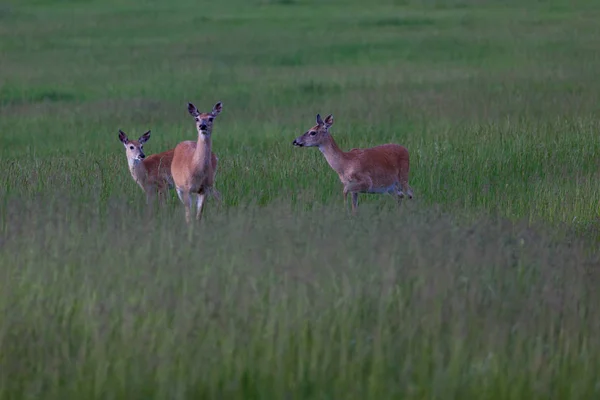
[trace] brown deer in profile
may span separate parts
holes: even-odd
[[[146,157],[143,150],[143,145],[150,139],[151,131],[145,133],[136,140],[130,140],[124,131],[119,130],[119,139],[124,145],[130,173],[134,180],[146,194],[147,204],[151,203],[157,193],[161,204],[165,201],[168,190],[173,187],[173,181],[171,173],[171,164],[174,153],[173,149]]]
[[[334,123],[332,115],[327,116],[324,121],[318,113],[316,119],[316,125],[293,141],[293,146],[306,147],[318,147],[323,154],[330,167],[337,173],[343,186],[343,197],[346,205],[348,192],[352,197],[352,213],[356,213],[358,205],[358,193],[366,193],[391,194],[396,196],[399,204],[406,194],[411,200],[414,194],[408,183],[409,171],[409,151],[404,147],[397,144],[385,144],[369,148],[361,149],[356,148],[346,152],[342,151],[337,145],[328,130]]]
[[[185,208],[186,221],[191,223],[192,196],[196,195],[196,219],[200,221],[206,195],[213,195],[220,202],[221,196],[214,186],[218,160],[217,156],[212,151],[212,131],[215,118],[221,113],[223,103],[217,102],[210,113],[201,113],[192,103],[188,103],[188,110],[195,121],[198,136],[196,141],[182,141],[175,147],[171,170],[175,187],[179,197]]]

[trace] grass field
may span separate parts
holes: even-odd
[[[593,0],[559,1],[390,0],[386,1],[233,0],[225,2],[134,0],[29,0],[0,3],[0,335],[0,399],[170,399],[207,398],[246,399],[590,399],[600,396],[600,260],[597,245],[600,235],[600,125],[597,113],[600,102],[600,4]],[[146,208],[144,194],[130,177],[118,129],[135,138],[151,128],[146,154],[157,153],[196,136],[193,120],[186,111],[189,100],[206,112],[219,100],[224,106],[213,131],[213,149],[220,158],[216,185],[225,202],[220,210],[209,199],[202,223],[187,229],[182,208],[173,191],[165,208]],[[359,215],[351,218],[342,204],[342,186],[317,149],[292,147],[292,140],[312,126],[317,113],[336,116],[332,134],[343,150],[395,141],[411,150],[411,184],[416,197],[398,209],[390,196],[361,195]]]

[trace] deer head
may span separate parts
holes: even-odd
[[[221,113],[222,109],[222,102],[217,102],[214,106],[211,112],[205,113],[199,112],[195,105],[191,103],[188,103],[188,110],[190,114],[194,117],[197,129],[199,135],[210,137],[212,130],[214,119]]]
[[[319,114],[317,114],[316,119],[316,125],[294,140],[292,144],[299,147],[317,147],[324,143],[330,139],[329,128],[334,124],[333,117],[331,114],[327,116],[324,121]]]
[[[145,158],[145,155],[143,151],[143,146],[150,138],[151,131],[150,130],[145,133],[136,140],[129,140],[126,134],[121,130],[119,130],[119,139],[123,144],[125,148],[128,161],[131,163],[139,162]]]

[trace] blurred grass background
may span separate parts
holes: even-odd
[[[593,1],[319,1],[298,0],[226,2],[133,0],[0,2],[0,256],[2,321],[0,327],[0,398],[392,398],[591,398],[599,394],[598,293],[599,138],[598,133],[600,5]],[[143,194],[129,175],[118,128],[135,138],[150,128],[154,134],[144,149],[150,155],[197,136],[186,102],[191,101],[204,111],[220,100],[225,106],[214,127],[213,148],[220,158],[217,182],[225,207],[219,211],[209,199],[204,224],[189,230],[183,224],[183,208],[173,192],[165,209],[146,209]],[[315,114],[335,114],[333,136],[344,150],[395,141],[411,150],[411,182],[416,197],[398,210],[390,197],[361,195],[361,215],[351,220],[342,206],[341,184],[318,150],[292,148],[291,141],[314,124]]]

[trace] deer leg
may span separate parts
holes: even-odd
[[[176,188],[176,190],[178,197],[183,204],[185,204],[183,198],[182,190],[180,188]]]
[[[185,212],[186,222],[190,223],[191,221],[192,202],[192,198],[191,193],[188,192],[184,193],[184,202]]]
[[[158,189],[157,187],[157,196],[159,207],[162,207],[164,203],[164,201],[165,193],[164,188],[159,187]]]
[[[352,193],[352,210],[353,214],[356,214],[358,205],[358,192],[367,192],[372,186],[372,181],[370,177],[362,175],[355,175],[351,181],[347,183],[344,189],[346,193]]]
[[[156,198],[156,188],[151,188],[146,191],[146,201],[148,210],[152,210],[154,207],[155,202]]]
[[[345,188],[344,187],[343,193],[344,205],[344,209],[347,209],[348,201],[347,202],[348,190]]]
[[[413,197],[413,192],[408,183],[407,177],[401,176],[400,175],[399,180],[398,195],[402,194],[402,197],[408,197],[408,199],[412,199]]]
[[[152,200],[152,189],[143,188],[144,191],[146,196],[146,205],[148,206],[151,204]]]
[[[356,192],[352,192],[352,211],[353,215],[356,215],[357,211],[358,203],[358,193]]]
[[[186,222],[189,223],[190,221],[191,205],[192,207],[191,197],[190,193],[179,188],[176,188],[178,196],[183,204],[185,209],[185,214]]]
[[[400,206],[402,205],[403,198],[405,197],[405,193],[403,191],[403,187],[401,183],[398,183],[396,186],[395,192],[396,202],[397,200],[397,205]]]
[[[205,197],[205,193],[199,193],[197,196],[197,205],[196,216],[196,220],[200,220],[202,215],[203,206],[204,206]]]
[[[401,192],[396,194],[396,199],[398,207],[402,206],[403,198],[404,198],[404,194]]]
[[[170,189],[173,187],[170,187],[168,183],[165,183],[162,187],[162,198],[164,203],[162,204],[167,204],[169,195],[170,193]]]

